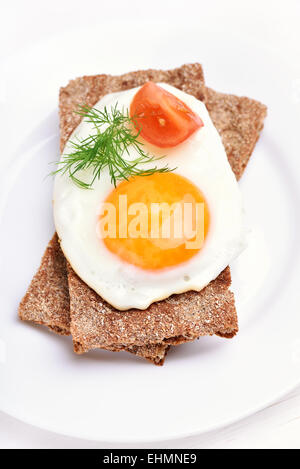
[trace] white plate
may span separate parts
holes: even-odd
[[[42,44],[11,59],[6,66],[7,91],[3,127],[6,138],[2,146],[2,162],[9,161],[5,173],[2,166],[0,237],[1,262],[0,391],[0,409],[24,421],[53,431],[84,438],[113,442],[130,442],[164,440],[204,432],[229,424],[266,406],[300,382],[299,243],[300,228],[298,218],[300,194],[296,179],[299,172],[299,153],[296,144],[299,98],[291,93],[292,72],[279,56],[255,43],[197,27],[192,27],[178,35],[178,27],[165,29],[156,25],[143,24],[133,28],[118,25],[105,48],[100,47],[99,30],[91,29],[86,33],[71,32]],[[252,229],[248,248],[232,267],[233,282],[240,322],[240,334],[230,341],[215,337],[203,339],[171,350],[163,368],[155,367],[129,354],[97,351],[81,356],[73,355],[71,339],[57,336],[45,329],[18,322],[17,314],[18,304],[36,270],[45,246],[54,231],[51,210],[52,179],[45,177],[50,171],[48,163],[56,159],[58,152],[58,132],[57,99],[58,87],[77,75],[104,72],[118,73],[148,67],[167,67],[179,65],[188,61],[201,61],[204,65],[207,83],[217,89],[258,98],[269,106],[269,113],[263,133],[241,183],[249,224]],[[111,29],[111,25],[102,26],[101,37]]]

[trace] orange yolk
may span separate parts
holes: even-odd
[[[138,176],[122,182],[109,194],[99,217],[98,232],[108,250],[126,262],[146,270],[157,270],[177,265],[187,261],[199,252],[203,244],[209,228],[209,212],[206,200],[200,190],[186,178],[174,173],[156,173],[150,176]]]

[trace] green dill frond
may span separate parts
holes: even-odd
[[[166,166],[159,168],[156,166],[146,169],[142,169],[141,166],[151,163],[159,159],[145,151],[142,143],[138,141],[139,133],[134,127],[134,123],[128,112],[120,111],[116,105],[111,107],[110,112],[106,107],[102,110],[81,105],[76,113],[83,117],[85,121],[93,124],[94,133],[83,140],[76,140],[69,142],[73,150],[68,154],[63,155],[56,171],[52,172],[54,175],[58,173],[67,174],[75,184],[84,189],[90,189],[95,181],[100,178],[102,171],[107,167],[109,172],[111,182],[115,187],[119,180],[127,180],[131,177],[136,176],[147,176],[156,173],[163,173],[175,170]],[[92,169],[92,177],[89,182],[85,182],[80,179],[78,173],[88,169]],[[138,155],[134,160],[128,161],[124,156],[129,155],[129,148],[132,147],[137,151]]]

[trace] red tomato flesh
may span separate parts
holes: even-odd
[[[136,129],[140,131],[140,135],[147,141],[152,144],[159,147],[173,147],[183,142],[198,129],[204,125],[200,117],[196,114],[183,102],[175,96],[153,82],[146,82],[136,94],[133,99],[130,108],[130,117],[133,119]]]

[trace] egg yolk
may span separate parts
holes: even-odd
[[[203,194],[196,186],[187,179],[177,174],[169,172],[170,173],[158,173],[148,176],[138,176],[122,182],[109,194],[100,210],[97,231],[109,251],[116,255],[122,260],[143,269],[152,270],[157,270],[178,265],[188,260],[197,254],[202,247],[208,232],[210,219],[208,206]]]

